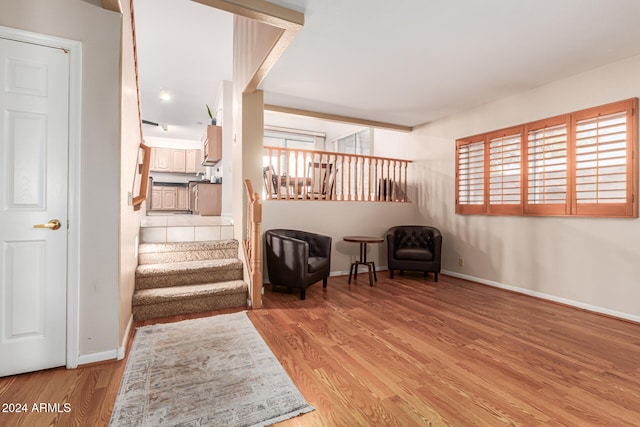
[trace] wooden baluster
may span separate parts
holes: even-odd
[[[380,181],[378,173],[379,164],[378,159],[376,159],[375,178],[375,188],[372,190],[375,191],[375,196],[376,202],[380,202]]]
[[[408,163],[405,161],[403,162],[404,166],[404,194],[403,201],[406,203],[408,201],[407,190],[407,175]]]
[[[386,194],[385,201],[391,201],[391,189],[390,191],[391,183],[390,168],[391,160],[387,160],[387,173]]]
[[[345,156],[343,155],[341,155],[341,200],[345,200],[344,182],[345,182],[344,176],[345,168],[344,164]]]

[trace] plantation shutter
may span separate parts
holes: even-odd
[[[488,213],[514,214],[522,213],[521,195],[522,195],[521,160],[522,128],[512,128],[489,135],[489,200]]]
[[[627,216],[633,214],[633,191],[634,179],[633,175],[634,147],[637,143],[632,136],[633,107],[631,103],[624,102],[609,105],[605,108],[591,109],[576,113],[575,130],[575,213],[579,215]]]
[[[457,141],[457,166],[456,213],[485,213],[485,144],[484,140],[472,141]]]
[[[562,116],[526,125],[525,132],[526,137],[525,204],[525,214],[565,215],[569,213],[568,181],[569,177],[568,152],[568,128],[569,116]]]

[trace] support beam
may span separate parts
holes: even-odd
[[[102,5],[103,9],[104,9],[119,13],[123,13],[122,7],[120,1],[121,0],[102,0]]]
[[[304,14],[263,0],[193,0],[193,1],[235,14],[236,15],[242,16],[280,28],[297,32],[304,24]]]
[[[271,111],[297,115],[317,118],[325,120],[345,123],[349,123],[366,126],[400,131],[405,132],[411,132],[413,127],[384,122],[368,120],[346,116],[332,114],[313,111],[273,105],[269,104],[265,104],[264,107],[265,111]]]

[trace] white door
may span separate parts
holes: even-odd
[[[65,365],[66,361],[67,218],[69,63],[69,56],[64,50],[0,38],[0,376],[4,376]],[[39,224],[47,224],[56,219],[62,226],[57,229],[33,227]]]

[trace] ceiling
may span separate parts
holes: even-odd
[[[292,1],[270,1],[305,13],[305,25],[259,87],[265,91],[265,103],[409,126],[419,125],[613,62],[640,54],[640,1],[634,0],[399,0],[308,0]],[[232,15],[188,0],[135,0],[142,110],[143,119],[168,123],[169,132],[147,126],[144,133],[157,132],[159,136],[184,137],[196,128],[198,138],[207,119],[205,104],[216,101],[219,81],[231,79]],[[157,96],[162,87],[175,93],[171,102],[161,102]]]

